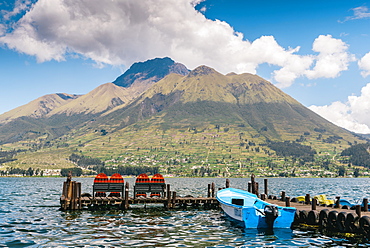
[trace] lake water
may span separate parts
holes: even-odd
[[[126,211],[115,210],[105,211],[87,211],[63,212],[59,210],[59,199],[65,178],[0,178],[0,247],[355,247],[369,247],[370,243],[342,238],[325,236],[317,231],[287,230],[276,230],[272,233],[266,233],[240,228],[226,218],[220,210],[191,210],[183,211],[171,210],[167,211],[160,207],[136,208]],[[278,195],[283,190],[289,196],[326,194],[330,199],[340,196],[355,203],[365,197],[370,197],[370,179],[340,178],[325,179],[295,178],[269,178],[269,194]],[[217,188],[225,186],[225,179],[213,178],[167,178],[166,183],[171,183],[171,190],[176,191],[178,196],[191,195],[195,197],[207,195],[207,184],[214,182]],[[82,192],[92,193],[93,178],[73,178],[77,181],[82,183]],[[230,179],[231,187],[246,189],[249,179]],[[124,180],[130,182],[130,191],[135,180],[130,178]],[[258,181],[263,189],[263,179],[258,177]]]

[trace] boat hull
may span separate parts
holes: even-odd
[[[228,188],[218,192],[216,197],[219,202],[221,207],[227,216],[243,224],[245,228],[283,228],[290,228],[293,221],[296,210],[295,208],[288,207],[284,207],[276,206],[261,200],[257,198],[257,196],[248,192],[241,190],[232,188]],[[268,224],[268,216],[266,212],[266,206],[268,205],[274,206],[277,210],[277,213],[273,220],[272,226]]]

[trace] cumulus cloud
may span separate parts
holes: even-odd
[[[313,44],[313,51],[320,53],[316,57],[316,62],[314,68],[305,72],[305,74],[309,79],[322,78],[333,78],[338,77],[341,71],[347,70],[350,62],[355,61],[355,56],[346,51],[348,50],[348,45],[344,42],[342,40],[333,38],[331,35],[321,35],[317,38],[316,38]]]
[[[319,106],[315,106],[315,105],[308,107],[313,111],[330,121],[337,125],[357,133],[370,133],[370,83],[361,89],[361,96],[349,96],[347,102],[343,103],[338,101],[331,104],[332,105]]]
[[[348,63],[354,59],[347,51],[348,47],[344,42],[329,35],[318,36],[313,45],[313,49],[318,55],[298,55],[300,47],[285,49],[271,36],[263,36],[253,41],[246,40],[241,33],[237,32],[225,21],[207,19],[201,12],[195,10],[194,6],[204,0],[128,0],[124,1],[108,0],[37,0],[16,23],[11,23],[11,31],[4,33],[0,36],[0,43],[20,52],[35,56],[39,62],[54,60],[61,61],[72,55],[78,55],[93,60],[99,65],[105,64],[130,66],[133,62],[146,60],[151,58],[168,56],[179,62],[183,63],[191,69],[203,64],[210,66],[223,73],[227,73],[233,71],[238,73],[245,72],[255,73],[260,64],[266,63],[280,67],[271,74],[281,88],[290,86],[296,78],[304,76],[311,78],[326,77],[335,77],[348,68]],[[18,9],[23,9],[28,4],[22,4]]]
[[[361,70],[364,70],[361,73],[362,76],[365,77],[369,76],[370,74],[370,52],[368,53],[358,61],[358,65]]]

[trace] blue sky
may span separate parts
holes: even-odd
[[[303,104],[333,122],[352,131],[370,134],[370,1],[349,0],[345,1],[303,1],[187,0],[123,0],[119,1],[103,0],[75,1],[67,0],[22,0],[16,1],[0,0],[0,114],[27,103],[45,94],[58,93],[84,94],[104,83],[112,81],[127,69],[132,63],[158,57],[168,56],[192,69],[203,64],[214,68],[222,73],[235,72],[240,73],[244,72],[255,73],[270,81]]]

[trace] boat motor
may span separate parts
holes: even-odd
[[[273,228],[273,225],[275,220],[278,216],[278,210],[277,206],[271,205],[266,205],[264,208],[265,220],[268,226],[268,228]]]

